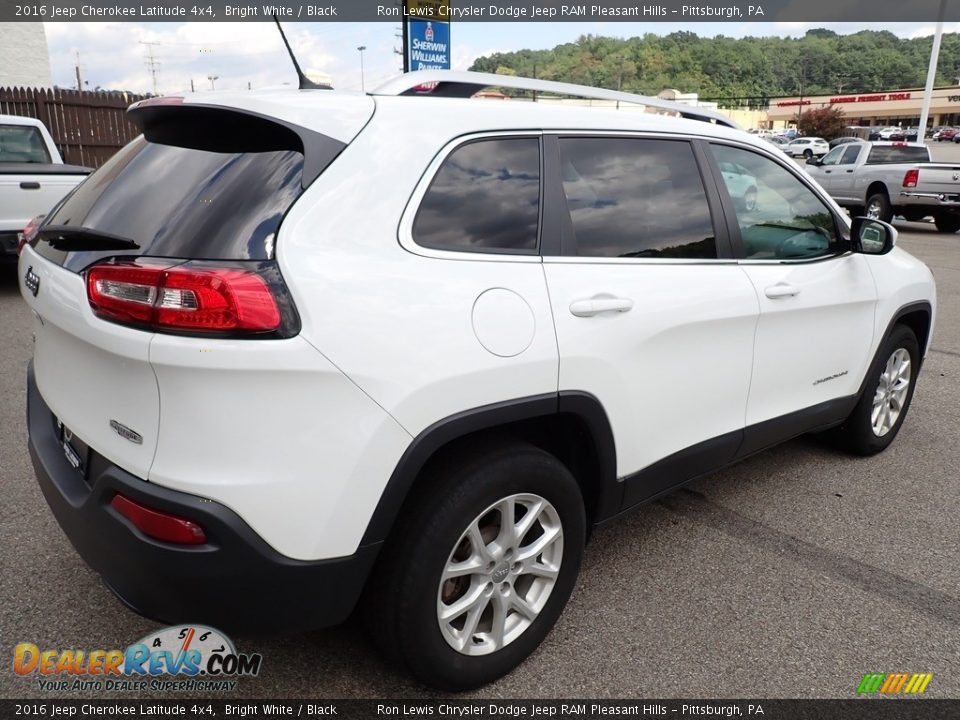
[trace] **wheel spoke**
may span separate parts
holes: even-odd
[[[440,619],[448,623],[457,618],[476,604],[482,602],[486,605],[486,599],[484,596],[484,585],[479,584],[470,588],[470,590],[463,596],[450,605],[442,604],[439,613]]]
[[[479,528],[478,522],[476,519],[468,529],[467,535],[471,543],[474,553],[478,555],[483,561],[488,562],[492,561],[493,557],[485,541]]]
[[[470,643],[473,637],[476,632],[479,621],[484,611],[490,603],[488,597],[481,596],[480,600],[473,605],[469,610],[461,634],[462,648]]]
[[[532,575],[552,580],[555,580],[559,574],[559,569],[539,561],[534,558],[530,558],[522,563],[520,573],[522,575]]]
[[[509,603],[510,607],[518,612],[526,618],[527,620],[532,621],[537,617],[538,613],[525,599],[516,593],[512,593],[509,599]]]
[[[442,576],[443,581],[462,576],[474,574],[485,568],[486,562],[482,556],[478,553],[474,552],[468,559],[460,562],[452,562],[448,564]]]
[[[520,560],[535,558],[541,554],[545,549],[560,537],[561,532],[559,527],[543,526],[543,534],[532,543],[530,545],[519,548],[516,558]]]
[[[538,501],[531,506],[527,506],[527,510],[525,514],[515,526],[515,542],[518,546],[537,520],[538,520],[545,506],[545,501],[538,499]]]
[[[491,639],[494,643],[496,648],[498,649],[504,646],[504,642],[506,630],[506,623],[508,608],[506,599],[498,593],[495,593],[491,600],[493,611],[492,625],[490,635]]]

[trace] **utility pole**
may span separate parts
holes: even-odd
[[[220,76],[212,75],[208,75],[207,78],[210,82],[211,90],[215,90],[215,81],[220,78],[218,77]]]
[[[191,92],[195,92],[194,81],[192,77],[190,80],[190,88]]]
[[[77,91],[82,91],[83,87],[81,76],[80,59],[80,55],[79,50],[75,50],[75,57],[76,61],[75,64],[75,68],[77,87]]]
[[[367,48],[366,46],[362,45],[357,47],[359,53],[360,59],[361,85],[361,92],[365,93],[364,65],[363,53]]]
[[[535,61],[533,64],[533,79],[537,79],[537,65]],[[536,103],[537,101],[537,92],[535,89],[533,92],[533,102]]]
[[[137,41],[147,49],[145,51],[147,56],[144,63],[151,75],[153,92],[154,96],[158,94],[157,75],[161,63],[155,59],[153,48],[161,43],[154,41]]]

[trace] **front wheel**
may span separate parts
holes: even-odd
[[[871,366],[863,392],[853,412],[833,434],[840,445],[854,453],[862,455],[872,455],[882,451],[893,441],[902,425],[912,400],[919,365],[920,351],[916,336],[910,328],[898,324],[881,346]]]
[[[808,160],[809,159],[813,157],[813,152],[809,149],[807,149],[803,151],[803,157]]]
[[[481,446],[433,465],[431,476],[413,506],[406,513],[367,584],[367,619],[375,640],[384,652],[429,686],[450,692],[478,688],[508,673],[537,648],[558,619],[575,585],[584,546],[586,522],[582,496],[575,478],[555,457],[531,445],[517,443]]]

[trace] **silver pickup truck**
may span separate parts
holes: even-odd
[[[952,233],[960,231],[960,164],[932,163],[929,148],[921,144],[892,142],[853,142],[837,146],[821,159],[810,158],[805,169],[839,204],[849,209],[852,215],[865,215],[888,222],[897,214],[913,222],[932,215],[938,231]]]
[[[0,115],[0,257],[16,254],[19,234],[33,217],[46,213],[91,172],[88,168],[64,164],[53,140],[43,123],[36,119],[18,116]]]

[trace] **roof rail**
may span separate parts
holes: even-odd
[[[742,129],[736,122],[716,111],[691,106],[658,98],[574,84],[497,74],[446,70],[424,70],[406,73],[375,88],[370,94],[384,96],[421,95],[436,97],[468,98],[486,87],[499,87],[637,104],[677,113],[682,117],[715,123],[737,129]],[[424,91],[423,86],[432,87],[429,91]]]

